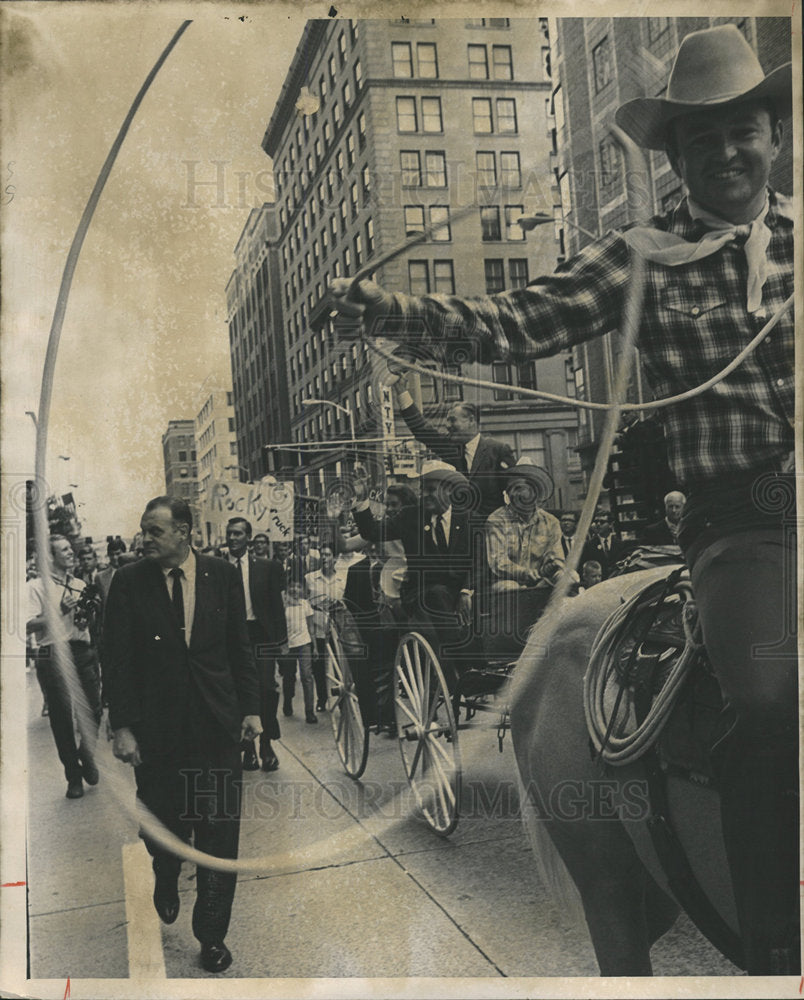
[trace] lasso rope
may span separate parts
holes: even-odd
[[[691,589],[687,580],[670,589],[670,594],[683,601],[682,616],[685,638],[685,645],[642,723],[635,726],[634,731],[621,737],[616,732],[622,691],[626,691],[626,708],[630,711],[631,704],[627,697],[627,681],[623,678],[614,707],[607,718],[606,702],[607,682],[616,669],[615,652],[624,625],[634,608],[645,599],[641,591],[620,607],[606,620],[594,642],[590,655],[589,668],[584,680],[584,707],[588,725],[600,757],[607,763],[621,765],[629,764],[639,759],[653,744],[673,708],[682,685],[701,650],[701,643],[691,628],[689,611],[693,606]],[[659,607],[668,594],[662,593]],[[606,662],[613,665],[611,669],[605,669]],[[635,646],[631,656],[639,651]]]
[[[621,403],[618,408],[620,412],[645,411],[659,410],[688,400],[704,393],[723,380],[730,374],[751,354],[776,326],[786,311],[793,305],[795,296],[791,294],[749,343],[720,371],[704,382],[677,395],[639,403]],[[364,338],[364,342],[370,350],[395,366],[446,382],[499,391],[502,383],[460,375],[456,375],[430,368],[396,354],[369,338]],[[588,401],[523,387],[504,384],[505,391],[526,398],[541,399],[581,409],[607,411],[611,409],[611,403]]]

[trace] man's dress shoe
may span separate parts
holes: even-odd
[[[275,753],[272,752],[264,758],[262,764],[262,770],[266,772],[271,772],[277,770],[279,766],[279,760]]]
[[[78,778],[68,782],[68,787],[66,793],[66,797],[70,799],[77,799],[83,797],[84,793],[82,779]]]
[[[89,757],[82,762],[82,769],[83,779],[88,785],[93,786],[97,785],[99,781],[99,774],[97,766],[93,758]]]
[[[163,880],[157,877],[154,890],[153,899],[155,908],[162,922],[166,924],[173,924],[177,918],[180,907],[180,902],[176,885],[167,880]]]
[[[222,942],[203,943],[201,950],[201,964],[206,971],[212,973],[220,973],[226,970],[232,964],[232,957],[231,953],[225,944]]]
[[[242,765],[244,770],[249,771],[255,771],[260,769],[260,763],[252,744],[244,752]]]

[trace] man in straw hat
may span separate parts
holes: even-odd
[[[664,151],[687,191],[678,205],[644,226],[606,234],[557,270],[523,288],[475,299],[391,294],[366,281],[353,290],[345,279],[334,283],[330,296],[343,324],[361,321],[370,334],[382,334],[386,320],[398,340],[451,338],[480,362],[523,360],[550,355],[620,327],[633,250],[646,257],[645,298],[637,343],[655,397],[669,397],[701,384],[732,360],[784,303],[793,290],[793,217],[791,201],[768,187],[770,171],[782,143],[782,121],[791,104],[790,64],[765,75],[751,47],[733,24],[688,34],[680,45],[664,97],[632,100],[619,109],[615,120],[640,146]],[[797,684],[794,616],[795,590],[794,484],[792,463],[794,406],[793,319],[790,309],[736,371],[707,392],[661,410],[675,480],[688,497],[678,540],[689,564],[707,651],[727,698],[735,725],[717,748],[723,827],[748,972],[796,974],[799,967],[798,925]]]
[[[547,472],[526,459],[521,460],[507,471],[504,485],[510,502],[491,513],[486,522],[486,547],[488,564],[492,579],[492,591],[496,592],[543,585],[549,587],[555,582],[564,564],[559,520],[539,506],[553,493],[553,483]]]

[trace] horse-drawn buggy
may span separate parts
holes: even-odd
[[[508,681],[529,632],[548,600],[549,588],[530,588],[490,595],[482,600],[470,626],[450,633],[451,646],[445,644],[442,631],[430,620],[397,621],[386,607],[367,621],[341,601],[331,603],[327,643],[326,673],[329,710],[336,746],[347,775],[360,779],[367,765],[371,732],[377,734],[384,728],[398,739],[402,762],[420,814],[432,831],[447,837],[458,825],[462,775],[459,733],[483,717],[491,720],[501,747],[509,726]],[[377,715],[374,673],[386,673],[394,722],[384,727]]]

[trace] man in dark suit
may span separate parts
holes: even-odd
[[[581,566],[590,560],[600,563],[604,580],[608,578],[617,563],[628,554],[628,548],[614,532],[611,514],[607,511],[599,511],[592,520],[598,534],[589,538],[584,546],[580,562]]]
[[[419,411],[406,387],[405,379],[401,376],[393,385],[401,414],[412,434],[442,460],[467,477],[472,493],[472,502],[467,506],[482,530],[487,515],[504,505],[505,471],[516,463],[516,458],[508,444],[480,433],[480,410],[474,404],[463,402],[455,403],[448,412],[446,420],[447,433],[437,430]]]
[[[665,518],[660,521],[647,525],[640,534],[639,539],[640,544],[649,545],[678,545],[678,536],[681,518],[686,498],[680,491],[670,491],[664,498]]]
[[[252,524],[242,516],[229,519],[226,532],[229,560],[236,568],[243,584],[248,633],[258,674],[260,689],[260,714],[262,726],[259,748],[262,761],[261,766],[253,741],[244,742],[243,768],[249,770],[275,771],[280,764],[270,742],[281,737],[277,715],[279,696],[276,674],[279,656],[287,654],[287,628],[282,593],[285,583],[282,567],[276,560],[260,559],[249,553],[249,543],[252,533]]]
[[[402,540],[407,562],[407,573],[400,590],[401,602],[411,627],[430,627],[447,662],[453,658],[457,647],[464,644],[466,627],[472,622],[474,561],[470,515],[458,506],[457,500],[465,501],[469,492],[466,477],[445,462],[425,462],[422,468],[422,494],[419,506],[402,508],[397,517],[375,520],[367,501],[356,491],[355,520],[362,536],[377,543],[395,538]]]
[[[192,515],[186,501],[161,495],[148,503],[141,520],[144,559],[118,569],[112,580],[105,616],[106,678],[115,757],[134,766],[138,798],[172,833],[208,854],[222,858],[237,858],[242,773],[240,751],[241,739],[254,739],[260,732],[258,680],[247,633],[243,591],[236,569],[223,560],[197,554],[191,547]],[[198,866],[193,932],[201,944],[201,963],[208,972],[223,972],[233,958],[225,944],[237,875]],[[153,859],[155,908],[165,924],[174,922],[179,912],[178,879],[182,860],[140,832]]]

